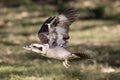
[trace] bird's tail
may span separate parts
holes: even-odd
[[[73,54],[75,55],[82,59],[91,59],[95,58],[96,54],[94,51],[86,49],[80,49],[79,52]]]

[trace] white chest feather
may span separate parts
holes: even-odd
[[[56,48],[48,49],[48,50],[46,54],[46,57],[58,59],[63,60],[69,58],[69,57],[71,54],[71,53],[63,48],[59,47],[54,47]]]

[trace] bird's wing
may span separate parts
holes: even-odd
[[[48,43],[50,47],[55,46],[60,46],[65,47],[68,39],[69,39],[68,30],[69,32],[69,26],[77,19],[78,15],[78,11],[76,9],[72,8],[71,8],[67,10],[60,14],[60,15],[53,17],[48,18],[44,23],[38,33],[40,39],[42,43]]]
[[[38,33],[38,36],[41,41],[43,44],[47,44],[49,40],[49,29],[47,24],[51,22],[52,21],[54,17],[49,17],[43,24]]]
[[[57,17],[59,18],[57,18],[59,22],[57,25],[59,27],[65,28],[68,32],[69,31],[69,27],[78,17],[78,10],[73,8],[70,8],[66,10]]]
[[[54,31],[56,34],[56,40],[55,38],[56,41],[52,44],[56,44],[58,46],[66,47],[67,41],[69,38],[69,33],[68,35],[70,25],[78,18],[78,10],[74,9],[75,8],[71,8],[64,11],[64,12],[57,16],[56,16],[54,21],[53,24],[55,27],[55,31]]]

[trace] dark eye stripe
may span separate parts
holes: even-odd
[[[38,47],[34,46],[32,47],[36,48]]]
[[[33,48],[36,48],[42,51],[42,47],[37,47],[33,45]]]
[[[42,47],[37,48],[40,50],[42,50]]]

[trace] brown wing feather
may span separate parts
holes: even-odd
[[[54,22],[58,24],[56,24],[56,28],[57,38],[56,36],[57,40],[56,38],[57,47],[58,46],[66,47],[66,44],[69,42],[67,41],[69,38],[69,33],[68,35],[70,25],[78,18],[78,10],[74,9],[75,8],[72,8],[68,9],[58,16],[57,17],[55,21],[57,22]]]
[[[55,17],[49,17],[43,24],[38,33],[38,36],[42,43],[45,44],[43,43],[48,43],[49,39],[48,34],[49,36],[49,31],[47,23],[50,23],[53,19]]]
[[[69,30],[69,26],[78,18],[78,10],[73,8],[68,8],[70,9],[65,10],[63,13],[58,16],[59,21],[58,25],[59,27],[63,27],[67,29],[68,30]]]
[[[78,16],[78,11],[76,9],[72,8],[71,8],[69,9],[68,9],[61,14],[55,17],[49,17],[43,24],[41,28],[38,33],[38,36],[42,43],[47,43],[52,46],[52,45],[57,44],[57,46],[64,46],[64,45],[66,46],[67,41],[69,38],[69,33],[68,35],[69,27],[77,18]],[[47,24],[50,23],[50,31]],[[53,43],[50,43],[51,42]]]

